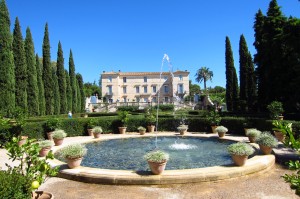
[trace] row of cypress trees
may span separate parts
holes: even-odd
[[[246,41],[243,35],[240,36],[239,48],[240,76],[240,84],[238,85],[237,73],[234,64],[233,55],[229,38],[226,37],[225,51],[226,79],[226,97],[227,109],[230,111],[253,111],[266,110],[267,105],[274,101],[280,101],[284,104],[285,110],[292,111],[300,107],[300,76],[300,20],[293,17],[286,18],[281,12],[276,0],[271,0],[266,16],[264,16],[260,10],[256,13],[254,25],[255,37],[254,45],[257,51],[253,59],[248,49]]]
[[[77,112],[83,111],[85,107],[85,97],[83,89],[83,81],[82,77],[79,73],[75,74],[75,66],[73,58],[72,50],[70,50],[69,63],[69,73],[64,67],[64,60],[61,42],[58,43],[57,62],[51,62],[49,35],[47,22],[45,28],[42,53],[42,64],[39,55],[35,54],[34,45],[29,26],[26,30],[26,35],[25,40],[23,40],[20,23],[18,18],[16,18],[12,35],[10,31],[10,19],[8,10],[6,5],[5,0],[0,0],[0,88],[0,113],[5,116],[10,117],[18,108],[29,114],[29,116],[50,115],[67,113],[68,111]]]

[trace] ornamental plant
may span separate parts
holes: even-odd
[[[254,151],[253,147],[246,143],[241,142],[237,142],[237,143],[232,144],[227,147],[227,149],[228,153],[232,155],[247,156],[251,155],[255,152]]]
[[[71,144],[61,149],[59,153],[60,153],[62,157],[67,158],[74,159],[83,157],[87,153],[87,149],[84,145],[77,143],[73,144]]]
[[[50,140],[44,140],[37,143],[40,145],[38,146],[42,148],[51,147],[53,146],[53,142]]]
[[[103,132],[102,127],[98,126],[96,126],[92,129],[92,133],[102,133]]]
[[[256,142],[257,144],[270,147],[277,147],[278,143],[277,139],[271,134],[269,133],[271,132],[264,132],[262,133],[257,137]]]
[[[87,124],[87,128],[90,129],[94,128],[96,125],[96,120],[93,118],[89,119],[89,120]]]
[[[155,162],[160,163],[165,162],[169,160],[169,154],[161,150],[154,150],[156,151],[151,151],[144,156],[145,159],[150,162]]]
[[[261,133],[262,132],[254,128],[252,129],[248,129],[246,133],[246,136],[251,137],[258,137]]]
[[[206,120],[208,121],[210,125],[214,125],[218,126],[219,125],[221,121],[221,117],[219,113],[214,109],[210,111],[209,111],[206,116]]]
[[[56,129],[53,133],[52,135],[53,139],[62,139],[66,137],[67,135],[64,130],[60,129]]]
[[[177,130],[180,131],[187,130],[188,128],[188,126],[186,125],[181,125],[177,127]]]
[[[121,121],[123,127],[126,127],[129,119],[128,114],[129,116],[129,112],[127,111],[118,111],[118,114],[119,118]]]
[[[140,125],[137,129],[140,131],[145,131],[147,129],[145,127],[141,126]]]
[[[45,126],[47,131],[54,131],[56,129],[60,128],[61,123],[60,119],[56,118],[50,118],[46,121]]]
[[[281,102],[277,101],[274,101],[270,103],[267,107],[267,108],[269,111],[269,112],[271,119],[278,119],[278,115],[279,117],[284,111],[283,107]]]
[[[222,126],[218,126],[216,129],[217,132],[224,133],[228,132],[228,129],[226,127]]]

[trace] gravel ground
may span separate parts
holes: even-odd
[[[103,199],[145,199],[191,199],[195,198],[216,199],[290,199],[299,198],[289,186],[281,177],[284,173],[293,173],[279,165],[277,165],[267,173],[258,175],[256,174],[240,178],[223,181],[206,183],[188,184],[181,184],[162,186],[155,185],[143,186],[130,186],[110,185],[90,184],[58,178],[49,178],[39,189],[53,193],[56,199]]]

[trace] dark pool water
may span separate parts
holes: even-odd
[[[163,150],[169,153],[170,159],[167,164],[166,169],[168,170],[183,169],[200,168],[221,165],[227,165],[233,163],[230,156],[227,151],[226,147],[234,141],[222,140],[213,138],[175,137],[158,137],[157,145],[159,149]],[[147,137],[145,138],[138,138],[116,139],[85,144],[89,151],[81,163],[82,166],[106,169],[131,170],[148,170],[148,165],[142,156],[155,148],[155,138],[151,137]]]

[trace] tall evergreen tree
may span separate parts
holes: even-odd
[[[76,81],[75,68],[72,52],[72,50],[70,50],[69,63],[69,70],[70,84],[72,92],[72,112],[75,113],[76,113],[77,109],[77,88]]]
[[[35,116],[39,115],[39,109],[38,92],[39,94],[37,78],[36,61],[35,54],[34,45],[30,29],[29,30],[29,26],[26,30],[25,47],[26,63],[28,71],[27,75],[28,77],[27,95],[28,97],[28,114],[31,116]]]
[[[0,113],[4,114],[5,116],[10,117],[15,109],[15,79],[14,64],[14,60],[12,46],[12,36],[10,32],[10,19],[8,10],[6,5],[5,0],[0,0],[0,57],[0,109]]]
[[[52,72],[53,78],[53,88],[54,96],[53,94],[54,102],[54,113],[55,115],[59,115],[60,113],[60,95],[59,90],[58,79],[57,77],[55,68],[51,69],[54,71]]]
[[[248,52],[248,67],[249,65],[248,72],[248,80],[247,78],[248,84],[248,92],[247,96],[248,96],[247,102],[248,108],[250,111],[255,111],[257,103],[257,88],[256,77],[254,65],[252,57],[250,52]]]
[[[66,84],[67,101],[67,107],[69,111],[72,111],[72,89],[70,83],[70,79],[69,74],[67,70],[65,70]]]
[[[15,24],[13,32],[13,45],[12,43],[13,49],[14,58],[15,70],[15,77],[16,81],[15,90],[16,101],[15,102],[17,107],[23,108],[24,112],[28,112],[27,95],[27,70],[25,52],[24,48],[24,44],[19,21],[17,16],[15,23]]]
[[[42,70],[43,72],[42,67],[37,53],[36,55],[36,67],[37,75],[38,93],[39,111],[39,115],[42,116],[46,114],[45,102],[45,98],[44,85],[42,75],[42,73],[43,75]]]
[[[243,111],[248,111],[247,98],[248,100],[248,91],[249,65],[249,56],[247,44],[245,38],[243,34],[240,36],[239,47],[239,54],[240,72],[240,96],[239,94],[240,100],[240,104]]]
[[[62,46],[60,41],[58,45],[57,60],[57,73],[58,84],[60,99],[60,113],[67,113],[68,111],[67,103],[66,88],[66,81],[64,65],[64,60]]]
[[[53,115],[54,111],[54,92],[53,87],[54,89],[53,77],[52,73],[53,71],[51,65],[50,49],[50,45],[48,29],[48,23],[46,23],[45,27],[43,43],[43,79],[45,95],[45,105],[46,115]]]
[[[225,57],[226,77],[226,102],[228,111],[235,111],[237,110],[238,96],[238,86],[237,79],[236,70],[234,66],[233,52],[232,52],[230,40],[228,36],[226,36],[225,47]]]
[[[76,77],[76,81],[77,95],[77,108],[76,112],[81,112],[80,108],[81,110],[81,95],[80,90],[79,83],[77,79],[77,75]]]
[[[81,103],[80,112],[83,112],[85,109],[86,99],[84,89],[83,79],[81,74],[77,73],[76,76],[79,87],[81,99],[80,98]]]

